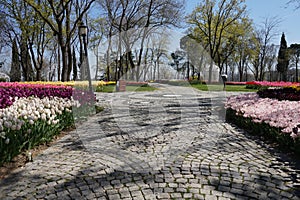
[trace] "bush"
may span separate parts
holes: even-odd
[[[129,86],[134,86],[147,87],[148,85],[148,83],[146,82],[138,82],[130,81],[126,81],[126,85]]]
[[[191,85],[204,84],[206,83],[200,80],[194,79],[192,80],[189,81],[189,82]]]
[[[179,81],[175,80],[177,81],[169,81],[167,84],[175,86],[187,86],[191,84],[187,81],[181,80],[183,81],[179,80],[181,81],[177,80]]]
[[[5,78],[0,77],[0,82],[7,82],[7,79]]]
[[[247,84],[246,87],[246,89],[250,89],[261,90],[266,89],[269,87],[267,86],[255,85],[251,85]]]
[[[300,91],[293,87],[286,87],[288,88],[283,88],[267,89],[261,90],[257,92],[260,97],[263,98],[269,98],[281,100],[298,101],[300,101]]]

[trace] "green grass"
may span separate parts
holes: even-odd
[[[214,84],[210,85],[200,84],[193,84],[191,85],[189,84],[185,86],[191,86],[199,90],[206,91],[223,91],[223,85],[221,84]],[[259,89],[247,89],[245,85],[227,85],[226,87],[226,91],[231,92],[255,92]],[[148,92],[156,90],[156,88],[155,87],[147,86],[126,86],[126,91],[144,92]],[[106,86],[105,86],[97,88],[96,92],[102,92],[109,93],[116,92],[116,86],[114,85],[108,85]]]
[[[137,86],[126,86],[126,91],[130,91],[143,92],[150,92],[156,90],[157,90],[157,88],[149,86],[141,86],[143,87]]]
[[[147,86],[126,86],[126,91],[144,92],[150,92],[156,90],[156,88],[155,87]],[[96,89],[96,92],[100,92],[109,93],[116,92],[116,86],[114,85],[110,85],[106,86],[100,87]]]
[[[114,85],[108,85],[106,86],[98,87],[96,88],[96,92],[98,92],[111,93],[115,91],[116,86]]]
[[[223,91],[223,85],[210,85],[200,84],[196,84],[191,86],[199,90],[206,91]],[[255,92],[258,90],[256,89],[247,89],[245,85],[226,85],[226,91],[231,92]]]

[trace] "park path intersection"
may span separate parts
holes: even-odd
[[[238,128],[225,122],[223,104],[229,93],[219,92],[202,92],[189,88],[162,85],[158,84],[159,90],[149,93],[131,92],[104,94],[97,94],[98,104],[105,107],[104,111],[90,118],[41,154],[23,168],[15,171],[8,177],[0,181],[0,199],[109,199],[113,200],[122,199],[268,199],[299,199],[300,195],[299,191],[300,169],[296,162],[281,154],[258,138],[250,135]]]

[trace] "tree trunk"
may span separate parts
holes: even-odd
[[[77,72],[78,74],[77,66],[77,62],[75,54],[75,48],[73,45],[73,63],[72,61],[73,65],[73,79],[72,77],[73,81],[76,81],[77,79]]]
[[[209,69],[209,74],[208,83],[211,83],[212,81],[212,71],[214,63],[212,59],[211,58]]]
[[[156,78],[156,71],[157,65],[157,61],[154,61],[154,65],[153,70],[150,71],[154,71],[152,73],[152,80],[154,81]]]
[[[187,67],[187,80],[191,79],[190,78],[190,71],[189,60],[188,58]]]
[[[67,75],[68,71],[68,65],[67,60],[68,62],[68,57],[66,47],[67,46],[61,45],[62,61],[62,68],[61,81],[67,81],[68,78],[67,77],[68,73]]]
[[[73,62],[72,56],[71,39],[70,28],[71,30],[70,23],[70,16],[71,4],[68,4],[67,8],[66,6],[66,34],[67,40],[66,44],[67,50],[68,62],[68,66],[66,71],[67,73],[66,80],[69,81],[70,81],[70,77],[73,66],[72,62]]]
[[[15,82],[21,81],[21,71],[20,69],[19,54],[16,39],[14,39],[12,45],[12,60],[10,74],[10,81]]]
[[[58,81],[62,80],[61,79],[61,61],[60,63],[61,59],[61,52],[59,48],[57,48],[57,55],[58,53],[57,58],[57,69]]]
[[[298,60],[297,58],[296,65],[296,74],[295,79],[296,77],[296,82],[299,82],[298,73]]]
[[[42,69],[38,68],[36,70],[36,79],[37,81],[41,81],[41,70]]]
[[[33,78],[34,74],[31,62],[31,59],[28,48],[27,43],[26,41],[21,41],[20,47],[21,49],[20,55],[21,53],[21,63],[24,79],[26,81],[33,81]]]
[[[72,55],[72,51],[71,46],[72,45],[68,44],[67,52],[69,53],[67,53],[68,57],[68,64],[67,75],[67,79],[65,80],[70,81],[71,74],[73,66],[73,56],[74,56],[76,55]]]

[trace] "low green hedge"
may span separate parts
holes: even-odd
[[[270,88],[267,86],[256,85],[250,84],[246,84],[246,89],[251,89],[260,90],[264,90]]]
[[[227,109],[226,112],[226,121],[227,121],[234,124],[252,134],[258,135],[263,137],[264,138],[269,141],[276,142],[279,146],[281,150],[287,151],[291,151],[300,156],[300,142],[299,138],[295,140],[292,139],[289,134],[285,134],[281,132],[281,129],[275,127],[271,127],[271,126],[265,123],[257,123],[253,122],[251,118],[245,118],[242,116],[238,115],[237,116],[235,111],[231,109]]]

